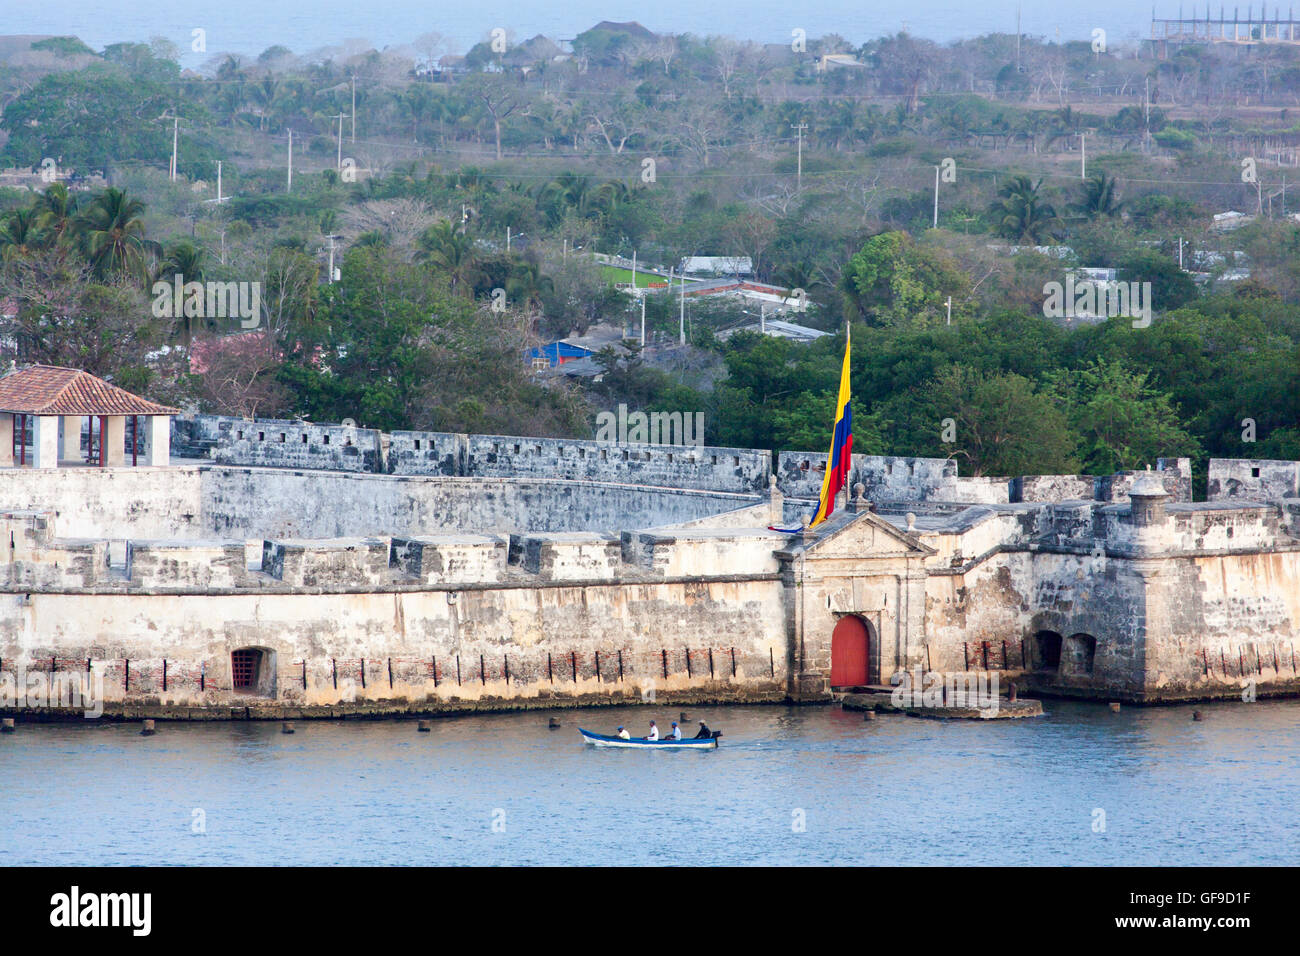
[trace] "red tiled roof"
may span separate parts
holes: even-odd
[[[83,416],[94,415],[130,415],[153,416],[178,414],[177,410],[144,399],[81,370],[43,365],[35,365],[17,371],[0,380],[0,413]]]

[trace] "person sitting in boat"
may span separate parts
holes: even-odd
[[[648,741],[658,741],[660,735],[657,727],[653,719],[650,723],[650,728],[645,738]]]
[[[630,739],[630,734],[623,725],[620,725],[617,730],[617,737],[624,739]]]
[[[669,739],[676,740],[682,740],[682,732],[677,722],[673,721],[671,725],[672,728],[668,736]]]
[[[699,731],[696,735],[696,739],[707,739],[711,737],[711,732],[704,720],[700,719],[699,722]]]

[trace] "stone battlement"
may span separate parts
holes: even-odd
[[[954,460],[854,455],[850,482],[863,488],[816,528],[789,533],[821,489],[826,455],[756,450],[370,430],[295,422],[250,422],[201,416],[176,423],[184,446],[209,460],[171,467],[0,471],[0,542],[0,683],[19,668],[66,669],[104,680],[111,705],[124,715],[199,716],[428,712],[634,700],[652,692],[664,700],[827,700],[830,688],[884,683],[901,670],[994,671],[1048,693],[1140,701],[1239,696],[1244,680],[1270,694],[1300,691],[1293,646],[1300,634],[1300,462],[1213,461],[1207,502],[1192,502],[1190,462],[1160,458],[1154,471],[1101,476],[963,477]]]

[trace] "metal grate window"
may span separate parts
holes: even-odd
[[[259,652],[255,650],[237,650],[232,653],[232,667],[233,689],[238,690],[250,690],[255,689],[257,681],[257,673],[260,656]]]

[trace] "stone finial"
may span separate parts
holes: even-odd
[[[916,516],[913,512],[908,512],[905,517],[907,531],[910,533],[915,531]]]
[[[801,524],[802,528],[801,535],[804,541],[809,541],[815,539],[816,534],[812,529],[810,524],[811,520],[809,515],[805,513],[801,518]]]
[[[784,510],[784,494],[779,490],[777,476],[774,474],[769,476],[769,490],[768,494],[769,514],[771,520],[774,524],[782,521]]]
[[[855,513],[859,513],[865,511],[870,510],[870,504],[865,497],[865,485],[860,482],[853,485],[853,497],[850,503],[850,510]]]

